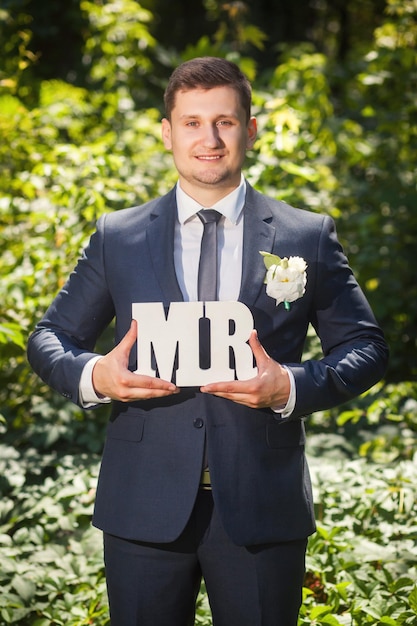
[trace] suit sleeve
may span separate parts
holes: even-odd
[[[30,337],[28,344],[28,359],[35,372],[50,386],[64,396],[79,404],[79,381],[85,364],[96,354],[93,350],[98,338],[114,316],[114,307],[106,282],[106,271],[103,252],[105,215],[98,221],[97,229],[67,282],[52,303]]]
[[[298,364],[289,365],[295,379],[297,399],[291,419],[336,406],[364,392],[381,379],[386,371],[388,356],[388,350],[383,334],[376,321],[370,307],[351,270],[337,238],[333,220],[325,218],[318,246],[316,269],[314,276],[311,321],[320,340],[323,352],[323,358],[319,360],[308,360]]]

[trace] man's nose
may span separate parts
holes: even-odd
[[[207,124],[204,128],[204,144],[208,147],[218,147],[221,143],[220,135],[219,130],[216,124]]]

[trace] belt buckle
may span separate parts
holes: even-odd
[[[200,489],[206,490],[210,490],[212,489],[211,485],[211,481],[210,472],[208,467],[205,467],[202,472],[200,480]]]

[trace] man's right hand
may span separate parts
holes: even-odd
[[[129,330],[117,346],[106,355],[99,359],[94,366],[92,374],[92,382],[97,395],[124,402],[168,396],[179,392],[179,388],[171,382],[154,377],[135,374],[128,369],[129,357],[132,348],[137,338],[137,322],[133,319]]]

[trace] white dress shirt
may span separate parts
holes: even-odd
[[[206,208],[214,209],[222,214],[217,226],[218,246],[218,263],[219,273],[218,300],[237,300],[239,296],[242,270],[243,230],[243,208],[245,200],[246,186],[243,177],[240,185],[228,195],[210,207],[203,207],[183,191],[178,182],[176,190],[178,213],[175,230],[174,259],[177,278],[185,301],[197,301],[198,275],[201,242],[204,227],[196,212]]]
[[[218,225],[218,258],[219,276],[218,299],[225,301],[236,301],[239,295],[242,275],[243,229],[243,209],[246,191],[246,184],[242,175],[241,184],[229,194],[210,207],[203,207],[183,191],[178,181],[176,192],[178,212],[175,226],[174,245],[174,261],[177,279],[185,301],[197,301],[198,275],[201,242],[204,226],[196,214],[202,209],[207,208],[218,210],[222,215]],[[110,402],[109,398],[97,397],[92,384],[92,370],[97,360],[102,357],[98,356],[93,358],[85,365],[80,382],[80,395],[84,408],[88,408],[99,403]],[[295,382],[292,374],[288,369],[290,377],[291,387],[290,397],[285,407],[274,407],[274,411],[281,413],[284,419],[290,415],[295,405]]]

